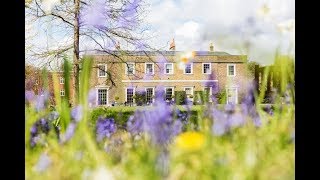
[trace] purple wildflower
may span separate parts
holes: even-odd
[[[49,124],[47,120],[43,118],[41,118],[40,121],[40,125],[42,132],[43,132],[47,134],[49,132],[50,128]]]
[[[79,122],[82,118],[83,114],[82,109],[83,109],[81,105],[77,105],[79,106],[74,107],[71,112],[71,115],[73,119],[77,122]]]
[[[97,121],[96,127],[97,141],[100,142],[106,137],[108,138],[112,137],[110,136],[115,133],[117,129],[116,125],[113,118],[105,118],[99,117]]]
[[[106,5],[106,1],[104,0],[98,0],[96,1],[95,1],[85,9],[84,10],[80,17],[80,22],[85,23],[83,24],[87,26],[98,27],[102,27],[106,24],[107,20],[107,16],[108,8],[109,6]]]
[[[36,109],[38,112],[44,109],[45,107],[45,102],[46,100],[44,96],[40,96],[38,95],[36,99]]]
[[[50,127],[49,122],[44,118],[42,118],[38,120],[34,123],[30,129],[30,143],[31,147],[34,147],[37,143],[38,142],[40,137],[39,136],[39,135],[41,132],[46,134],[50,131]]]
[[[35,166],[35,170],[38,172],[42,172],[46,170],[51,164],[51,160],[49,156],[48,155],[43,153],[43,155],[42,153],[36,165]]]
[[[242,114],[238,113],[233,113],[235,114],[229,115],[228,120],[228,126],[231,127],[237,127],[242,126],[245,122],[245,118]]]
[[[224,108],[227,113],[234,113],[235,109],[235,105],[233,104],[226,104]]]
[[[77,124],[73,122],[70,122],[68,126],[64,135],[64,139],[61,141],[64,143],[70,140],[73,136],[75,132],[76,126]]]
[[[255,115],[257,116],[252,117],[252,120],[255,126],[257,127],[261,127],[262,124],[261,119],[259,115]]]
[[[90,107],[94,106],[96,102],[96,90],[95,89],[91,89],[88,94],[88,102],[90,106]]]
[[[161,146],[165,145],[171,141],[173,137],[180,133],[183,125],[181,121],[179,120],[174,121],[173,117],[173,109],[164,102],[163,98],[160,98],[157,102],[155,108],[151,110],[145,111],[137,111],[133,116],[129,118],[127,125],[127,129],[131,134],[135,135],[140,133],[145,132],[149,134],[153,143]]]
[[[212,129],[213,133],[217,136],[220,136],[224,134],[229,130],[228,127],[227,114],[223,112],[216,109],[214,109],[212,113],[214,122],[213,123]]]
[[[25,101],[29,103],[34,99],[35,95],[33,91],[25,91]]]
[[[136,16],[137,12],[137,8],[141,0],[133,0],[133,1],[131,4],[130,2],[126,3],[123,9],[123,13],[122,16],[119,16],[118,23],[118,27],[120,27],[124,28],[132,26],[136,24],[137,22],[137,18]]]

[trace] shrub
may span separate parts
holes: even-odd
[[[205,92],[203,91],[195,91],[194,102],[195,105],[202,105],[208,102],[209,102],[209,94],[205,94]]]
[[[135,101],[137,105],[137,106],[141,106],[146,104],[146,92],[142,91],[137,91],[135,94],[134,99],[135,97]]]
[[[225,104],[227,99],[226,94],[226,90],[224,89],[220,91],[214,96],[216,97],[219,104]]]
[[[185,105],[186,103],[186,92],[184,91],[175,91],[175,101],[177,105]]]

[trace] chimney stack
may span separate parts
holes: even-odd
[[[210,52],[213,52],[214,51],[214,47],[212,41],[210,44]]]
[[[169,50],[171,50],[175,51],[175,45],[174,38],[173,38],[170,44],[170,46]]]

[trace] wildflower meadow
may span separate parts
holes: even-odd
[[[46,83],[41,93],[37,94],[30,90],[25,91],[25,173],[26,179],[55,179],[167,179],[171,180],[180,179],[234,179],[238,180],[259,179],[295,179],[295,128],[294,73],[284,61],[278,65],[280,83],[273,97],[273,103],[267,104],[262,103],[264,96],[264,87],[257,93],[254,82],[247,89],[247,93],[238,104],[217,104],[214,96],[212,102],[204,105],[183,105],[167,104],[163,98],[163,94],[159,93],[155,96],[155,103],[151,106],[143,107],[98,107],[92,106],[92,93],[89,88],[89,79],[91,72],[92,61],[88,59],[83,59],[80,77],[80,93],[76,104],[70,106],[67,95],[61,98],[59,94],[58,79],[53,78],[55,94],[50,95]],[[68,71],[70,67],[65,62],[65,70]],[[267,81],[263,81],[262,87],[266,86]],[[65,79],[71,78],[65,72]],[[47,73],[43,70],[44,79]],[[49,99],[52,95],[54,103]]]

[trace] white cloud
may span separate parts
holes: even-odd
[[[176,35],[179,36],[190,39],[194,39],[198,34],[199,28],[199,24],[193,21],[189,21],[185,23],[181,26],[176,29],[175,32]]]
[[[146,21],[151,23],[158,36],[153,40],[152,45],[158,47],[168,46],[168,41],[174,37],[176,42],[176,50],[208,50],[210,41],[213,41],[216,51],[224,51],[233,54],[248,53],[249,58],[256,61],[266,63],[270,63],[273,52],[278,48],[285,54],[293,46],[294,48],[294,24],[294,9],[295,7],[294,0],[284,0],[280,1],[276,0],[263,1],[251,0],[204,0],[200,1],[188,0],[164,0],[159,2],[154,0],[151,3],[150,13]],[[258,13],[264,7],[268,10],[263,16],[259,16]],[[244,45],[250,44],[249,52]],[[271,54],[269,57],[265,54]]]

